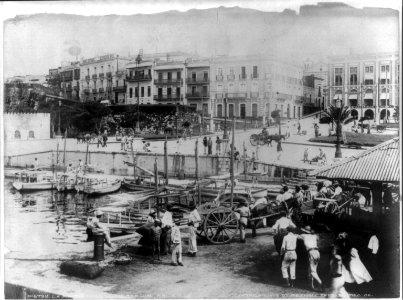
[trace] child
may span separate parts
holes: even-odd
[[[305,147],[303,160],[304,164],[306,161],[309,161],[308,156],[308,150],[310,149],[306,148]]]
[[[155,260],[155,253],[157,253],[158,260],[160,261],[160,239],[162,230],[161,228],[162,224],[160,220],[158,219],[157,218],[154,222],[154,226],[152,232],[152,258],[154,262]]]
[[[180,230],[178,226],[179,226],[179,221],[177,220],[172,228],[171,237],[171,241],[173,245],[172,258],[172,265],[177,266],[183,266],[182,259],[182,247]]]

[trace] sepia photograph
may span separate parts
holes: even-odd
[[[401,221],[401,65],[402,2],[397,0],[198,0],[90,1],[0,1],[1,31],[0,154],[1,299],[222,299],[401,298]]]

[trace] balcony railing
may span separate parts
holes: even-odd
[[[84,90],[85,95],[86,94],[90,94],[90,90],[91,89],[87,88],[85,89]]]
[[[186,80],[187,83],[190,84],[202,84],[209,83],[209,78],[207,77],[200,78],[196,78],[188,77]]]
[[[71,86],[67,86],[66,88],[66,92],[72,92],[72,87]]]
[[[253,99],[257,99],[259,97],[259,93],[257,92],[251,92],[251,98]]]
[[[104,93],[104,88],[99,88],[99,93]]]
[[[246,99],[247,97],[247,93],[227,93],[226,96],[229,99]]]
[[[216,81],[223,81],[223,75],[217,75],[216,77]]]
[[[93,74],[92,77],[92,79],[96,79],[95,80],[98,78],[97,74]]]
[[[125,73],[125,71],[116,71],[116,76],[119,77],[123,76]]]
[[[247,75],[245,74],[240,74],[239,77],[240,80],[246,80],[247,79]]]
[[[126,80],[130,82],[148,81],[152,80],[152,76],[148,74],[143,74],[145,75],[135,75],[129,76],[131,75],[126,75]]]
[[[180,96],[174,95],[154,95],[154,100],[157,101],[180,101]]]
[[[112,72],[106,72],[106,77],[108,78],[112,78]]]
[[[104,73],[99,73],[99,78],[102,79],[106,76],[105,75]]]
[[[90,76],[88,75],[86,75],[85,78],[87,81],[90,80]]]
[[[233,74],[231,75],[227,75],[227,80],[231,81],[235,80],[235,75]]]
[[[73,80],[73,77],[71,76],[64,76],[66,75],[62,76],[62,81],[64,82],[68,82]]]
[[[259,78],[259,74],[251,74],[251,79],[258,79]]]
[[[222,93],[216,93],[216,99],[223,99],[224,98],[224,94]]]
[[[155,82],[156,85],[173,85],[180,84],[182,83],[182,79],[180,78],[178,79],[156,79]]]
[[[122,86],[117,86],[113,87],[113,91],[116,92],[126,92],[126,85]]]
[[[95,88],[93,88],[92,91],[93,94],[97,94],[98,92],[99,91]]]
[[[186,96],[187,99],[199,99],[203,98],[205,99],[209,98],[209,94],[207,93],[193,92],[195,93],[187,93]]]
[[[112,92],[112,87],[108,86],[110,87],[106,87],[106,93],[108,93]]]

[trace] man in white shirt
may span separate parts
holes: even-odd
[[[273,236],[275,246],[278,253],[280,254],[281,252],[281,247],[284,236],[287,234],[287,227],[291,226],[295,228],[296,227],[294,223],[287,217],[285,212],[281,212],[281,218],[276,221],[272,228],[273,228],[274,232],[274,238]]]
[[[86,240],[89,240],[90,236],[94,234],[95,233],[103,233],[105,236],[105,242],[109,247],[113,249],[113,247],[111,241],[110,232],[108,228],[101,225],[99,219],[102,217],[103,213],[100,209],[94,211],[94,217],[90,218],[87,219],[87,229],[88,239]]]
[[[39,170],[39,162],[37,158],[35,158],[34,165],[34,169],[35,171]]]
[[[309,273],[311,288],[315,291],[314,280],[321,286],[323,291],[322,282],[318,275],[317,271],[317,267],[320,259],[320,253],[318,247],[318,242],[319,238],[311,228],[310,226],[306,226],[302,231],[306,233],[299,235],[298,239],[302,239],[302,240],[306,249],[308,253],[309,261]]]
[[[190,241],[188,253],[189,255],[195,257],[197,252],[197,240],[196,231],[200,224],[201,218],[196,207],[192,202],[190,208],[191,209],[188,226],[189,227]]]
[[[379,241],[376,232],[374,231],[371,236],[368,245],[368,249],[370,253],[369,255],[370,257],[369,262],[370,260],[369,268],[373,278],[377,280],[378,270],[377,255],[379,248]]]
[[[166,255],[167,253],[171,253],[170,245],[171,235],[171,229],[173,226],[173,220],[171,211],[172,207],[170,204],[168,204],[165,212],[161,220],[162,224],[161,245],[161,255]]]
[[[289,226],[287,228],[288,234],[284,237],[281,248],[281,254],[283,258],[281,268],[283,278],[286,286],[294,287],[295,277],[295,272],[297,256],[296,250],[297,242],[297,236],[293,233],[295,227]],[[289,272],[291,274],[288,274],[288,270]]]
[[[342,188],[341,188],[339,183],[337,181],[333,184],[335,188],[335,190],[331,198],[333,198],[333,199],[339,196],[341,196],[342,192]]]
[[[182,257],[182,247],[180,230],[178,226],[179,226],[179,222],[176,222],[172,229],[170,237],[171,241],[173,245],[172,258],[172,265],[178,266],[183,266]]]

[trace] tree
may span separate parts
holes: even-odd
[[[279,135],[281,135],[281,125],[280,110],[275,110],[271,112],[271,116],[276,123],[278,123],[279,127]]]
[[[103,105],[98,102],[85,102],[81,106],[77,108],[76,112],[72,118],[72,125],[77,128],[81,132],[89,132],[93,131],[98,132],[103,128],[104,122],[104,118],[111,114],[111,110],[107,107]]]

